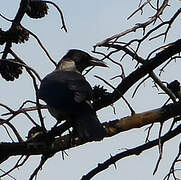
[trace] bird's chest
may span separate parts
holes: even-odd
[[[67,84],[63,83],[52,83],[45,87],[44,95],[44,99],[46,103],[50,106],[52,106],[56,108],[59,108],[64,109],[69,107],[75,103],[74,100],[74,92],[72,91],[68,88]]]

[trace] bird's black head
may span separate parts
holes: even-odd
[[[82,73],[82,71],[86,68],[90,66],[100,66],[107,67],[107,65],[102,61],[96,58],[91,56],[87,53],[81,50],[74,49],[70,49],[67,54],[62,58],[58,64],[58,69],[60,66],[62,70],[63,69],[67,68],[67,67],[71,69],[71,67]]]

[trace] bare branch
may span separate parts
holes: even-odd
[[[24,140],[22,138],[15,127],[9,122],[10,120],[9,119],[7,120],[0,119],[0,125],[7,124],[7,126],[9,126],[14,133],[20,143],[21,142]],[[14,116],[13,115],[13,117],[14,117]],[[11,119],[12,119],[12,118],[11,117]]]
[[[54,6],[55,6],[55,7],[58,11],[61,17],[62,23],[62,27],[60,28],[65,30],[66,33],[67,31],[67,29],[65,23],[63,14],[60,8],[58,7],[60,6],[55,5],[57,4],[51,1],[41,1],[43,2],[51,4]]]
[[[155,174],[161,161],[163,154],[163,142],[161,140],[161,134],[163,127],[163,122],[160,123],[161,126],[160,127],[158,141],[159,139],[158,149],[159,147],[159,157],[154,170],[153,172],[153,176]]]
[[[170,45],[162,51],[156,54],[155,57],[154,57],[149,60],[145,61],[140,57],[139,56],[134,54],[133,52],[122,46],[118,45],[111,45],[111,47],[117,49],[122,50],[139,61],[142,62],[144,62],[144,64],[138,68],[122,80],[120,84],[118,85],[116,89],[118,89],[121,93],[122,95],[132,86],[139,80],[149,73],[151,72],[157,67],[163,63],[171,57],[176,54],[180,52],[181,52],[181,48],[180,43],[181,45],[181,40],[177,40],[176,42],[172,43],[170,43]],[[96,103],[95,108],[96,109],[100,109],[108,105],[112,104],[119,99],[121,98],[120,93],[119,93],[116,91],[114,91],[110,96],[103,99],[99,102]],[[102,46],[106,47],[110,47],[110,44],[105,44]]]
[[[151,0],[147,0],[146,2],[141,5],[138,6],[140,7],[136,10],[127,18],[128,20],[133,16],[139,11],[141,11],[142,13],[144,6],[145,6],[151,2]]]
[[[37,40],[37,41],[40,46],[46,54],[52,63],[56,66],[57,64],[51,57],[46,49],[43,45],[38,37],[32,32],[25,28],[23,29],[26,29],[29,33],[30,34]]]
[[[136,113],[135,112],[131,106],[128,102],[124,97],[124,96],[120,94],[125,103],[126,103],[130,110],[132,115]],[[119,90],[118,90],[115,88],[109,83],[102,78],[96,75],[95,76],[95,77],[101,80],[112,88],[116,91],[118,91],[120,93]]]
[[[45,131],[46,129],[44,123],[43,117],[41,111],[41,106],[39,102],[38,93],[38,87],[36,81],[36,79],[32,73],[29,69],[26,69],[28,73],[31,77],[32,78],[35,91],[36,95],[35,93],[36,97],[36,101],[38,113],[41,125],[41,126]],[[21,59],[11,50],[12,55],[17,59],[19,59],[21,62]]]
[[[111,165],[116,163],[118,161],[126,157],[133,155],[139,155],[144,151],[153,147],[159,144],[159,139],[156,139],[154,140],[139,146],[120,153],[114,156],[113,156],[104,162],[103,163],[99,163],[97,167],[92,170],[87,174],[83,176],[81,180],[86,180],[90,179],[99,173],[106,169]],[[169,132],[164,135],[165,136],[160,137],[160,140],[163,142],[165,142],[172,138],[180,132],[177,131],[180,131],[181,127],[181,126],[178,126],[177,128],[172,131]]]
[[[168,5],[168,0],[164,0],[162,4],[158,10],[155,15],[152,16],[147,22],[143,23],[137,23],[135,26],[120,33],[112,36],[102,41],[97,43],[96,46],[102,46],[107,43],[111,41],[112,40],[116,39],[116,40],[121,37],[132,32],[136,32],[136,30],[141,29],[139,28],[144,29],[147,27],[147,26],[156,21],[163,12],[164,10]]]
[[[149,76],[145,78],[139,83],[139,84],[136,88],[133,93],[132,98],[134,97],[138,89],[149,77]]]
[[[154,124],[153,122],[149,127],[145,129],[145,131],[148,130],[147,135],[145,141],[145,143],[149,142],[149,138],[151,130]]]
[[[43,155],[41,158],[41,160],[39,165],[34,171],[30,177],[29,180],[33,180],[34,177],[37,176],[38,171],[40,170],[48,159],[50,157]]]
[[[14,170],[24,165],[27,160],[28,160],[29,156],[26,156],[24,160],[21,162],[21,161],[24,156],[21,156],[16,163],[13,168],[12,168],[6,172],[2,175],[0,175],[0,179],[1,178],[7,175],[13,171]]]
[[[13,22],[13,20],[7,18],[3,15],[0,13],[0,17],[1,17],[6,20],[10,22]]]
[[[177,178],[176,178],[175,171],[177,171],[176,167],[175,169],[176,164],[180,161],[179,159],[181,155],[181,142],[179,145],[179,149],[178,153],[175,158],[170,168],[170,169],[169,173],[165,176],[163,180],[169,180],[171,175],[173,175],[174,179],[179,179]]]

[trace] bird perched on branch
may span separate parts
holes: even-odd
[[[91,86],[82,74],[82,71],[86,68],[90,66],[98,66],[107,67],[107,65],[102,61],[89,55],[89,54],[85,52],[80,50],[73,49],[68,51],[68,52],[60,61],[57,66],[56,70],[49,74],[42,80],[39,91],[39,98],[46,102],[49,110],[50,114],[54,117],[59,121],[65,120],[70,121],[74,131],[79,138],[93,140],[101,140],[105,135],[105,130],[99,121],[97,117],[96,112],[93,107],[91,102],[93,97],[92,90]]]

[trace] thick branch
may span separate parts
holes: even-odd
[[[19,24],[21,21],[28,7],[28,5],[30,1],[31,0],[21,0],[20,6],[16,15],[13,21],[14,24]]]
[[[52,142],[48,140],[47,136],[44,136],[44,138],[29,141],[25,142],[15,143],[1,143],[0,146],[0,154],[3,154],[3,157],[0,158],[1,159],[5,156],[27,155],[51,154],[81,145],[86,143],[89,141],[83,141],[80,139],[72,137],[72,135],[65,135],[65,136],[54,139]],[[119,120],[116,120],[104,123],[103,124],[107,132],[107,137],[110,137],[121,132],[129,130],[135,128],[139,128],[145,125],[155,122],[163,122],[171,118],[181,114],[181,102],[173,104],[170,104],[161,108],[160,108],[146,112],[123,118]],[[57,133],[55,129],[53,131]],[[51,131],[47,133],[51,133]],[[177,133],[178,134],[181,132]]]
[[[107,160],[103,163],[102,164],[98,164],[98,166],[89,172],[87,175],[83,176],[81,180],[88,180],[90,179],[100,172],[106,169],[111,165],[116,163],[119,160],[132,155],[138,155],[142,153],[142,152],[151,148],[157,145],[159,145],[160,141],[163,143],[169,140],[179,134],[180,134],[181,129],[181,125],[180,125],[172,131],[170,131],[163,136],[158,139],[154,140],[142,145],[138,146],[138,147],[127,150],[116,155],[111,157],[111,158]]]
[[[95,107],[96,110],[100,109],[114,103],[115,102],[121,98],[121,94],[124,95],[130,87],[131,87],[138,81],[146,75],[151,72],[156,68],[174,55],[181,52],[181,39],[178,40],[170,45],[169,47],[160,52],[154,57],[149,60],[145,61],[143,65],[139,67],[129,75],[123,79],[121,83],[117,86],[117,90],[115,91],[105,98],[100,100],[99,102],[96,102]],[[111,47],[117,49],[123,50],[124,47],[117,45],[104,44],[105,47]],[[119,94],[118,92],[119,90]]]

